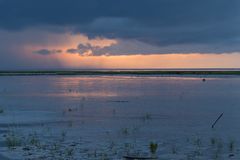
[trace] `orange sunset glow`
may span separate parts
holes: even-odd
[[[47,63],[57,62],[61,68],[74,68],[72,69],[80,68],[134,68],[138,69],[147,68],[208,68],[239,68],[240,66],[238,59],[240,59],[240,55],[238,52],[217,54],[209,53],[211,54],[193,53],[179,53],[165,54],[161,53],[157,54],[150,54],[144,55],[140,54],[130,55],[98,55],[100,56],[89,55],[71,54],[67,53],[67,49],[76,47],[80,43],[84,44],[88,43],[94,46],[97,46],[101,48],[115,44],[117,44],[117,40],[111,39],[103,39],[101,38],[89,39],[85,36],[81,35],[61,34],[55,34],[51,35],[51,39],[57,39],[57,42],[55,44],[33,45],[28,45],[24,46],[24,52],[27,57],[31,59],[36,59],[44,61]],[[45,56],[44,55],[32,54],[33,51],[41,49],[41,48],[58,49],[64,51],[60,54],[56,54]]]
[[[204,54],[198,54],[177,54],[155,55],[141,55],[119,56],[84,56],[64,54],[55,57],[64,67],[71,68],[75,68],[82,67],[86,66],[90,68],[134,68],[138,69],[147,68],[218,68],[222,67],[231,68],[235,68],[240,67],[239,61],[240,57],[239,53],[234,53],[230,55],[222,54],[216,54],[212,55]]]

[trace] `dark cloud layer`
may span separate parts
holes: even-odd
[[[42,49],[40,50],[34,51],[34,53],[42,55],[49,55],[53,54],[62,53],[62,50],[54,50],[56,49],[52,50],[46,49]]]
[[[93,55],[103,55],[107,54],[107,50],[106,49],[110,48],[108,47],[103,47],[103,48],[96,46],[90,45],[92,44],[86,43],[88,44],[79,44],[76,49],[74,48],[69,49],[65,52],[72,54],[76,54],[83,55],[86,53],[89,53]]]
[[[240,0],[118,0],[120,1],[112,0],[0,0],[0,28],[13,31],[34,27],[55,27],[57,31],[63,32],[67,30],[76,33],[83,33],[90,37],[102,37],[135,40],[157,46],[164,47],[174,45],[183,45],[187,46],[196,45],[204,45],[213,48],[210,52],[214,52],[214,46],[218,46],[218,52],[222,52],[219,48],[224,47],[223,52],[228,52],[239,51],[240,35]],[[43,51],[38,54],[52,53],[51,52]],[[72,49],[68,52],[80,52]],[[204,50],[199,49],[197,52],[204,52]],[[190,52],[196,52],[194,49]]]

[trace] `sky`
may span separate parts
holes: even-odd
[[[118,0],[120,1],[112,0],[0,0],[0,70],[47,69],[118,68],[240,68],[240,0]]]

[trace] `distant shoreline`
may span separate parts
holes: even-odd
[[[32,76],[51,75],[240,75],[240,71],[211,71],[207,70],[203,71],[197,70],[190,71],[176,70],[177,71],[171,70],[172,71],[168,70],[82,70],[80,71],[0,71],[0,76]]]

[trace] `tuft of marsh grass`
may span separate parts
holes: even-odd
[[[232,152],[234,151],[235,147],[235,141],[234,140],[230,140],[229,145],[229,151]]]
[[[136,147],[133,146],[135,145],[131,143],[124,143],[124,146],[123,147],[126,154],[129,154],[131,150],[132,150]]]
[[[216,142],[217,142],[216,138],[212,137],[210,140],[211,145],[214,146],[215,146]]]
[[[116,145],[114,142],[115,141],[111,141],[108,147],[110,149],[108,150],[113,150]]]
[[[29,137],[29,141],[30,145],[36,146],[39,147],[40,145],[40,140],[38,138],[36,133],[32,134],[30,134]]]
[[[198,146],[199,148],[201,146],[202,142],[202,140],[201,139],[197,137],[194,141],[194,144]]]
[[[176,145],[172,145],[171,150],[172,154],[177,154],[177,149]]]
[[[157,151],[158,147],[158,144],[154,142],[150,142],[149,147],[149,149],[152,155],[155,155]]]
[[[66,148],[65,152],[66,150],[66,156],[71,157],[74,155],[74,149],[72,148]]]
[[[0,114],[4,113],[4,111],[1,107],[0,110]]]
[[[73,127],[73,121],[69,121],[68,123],[68,127]]]
[[[20,138],[15,135],[14,133],[11,133],[6,136],[6,140],[5,141],[8,148],[13,149],[18,146],[21,146],[22,143]]]
[[[146,114],[142,116],[142,120],[144,121],[151,120],[152,119],[152,115],[149,113],[144,113]]]
[[[64,141],[66,137],[66,132],[64,131],[62,131],[61,136],[61,141]]]
[[[130,133],[129,129],[127,128],[123,128],[122,130],[122,134],[125,135],[129,135]]]
[[[125,135],[126,136],[132,134],[137,134],[135,133],[139,132],[139,128],[140,127],[136,126],[132,128],[128,128],[126,127],[121,129],[121,134]]]

